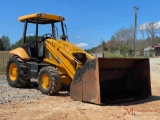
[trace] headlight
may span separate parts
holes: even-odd
[[[43,17],[47,14],[44,13],[40,13],[36,15],[39,17]]]

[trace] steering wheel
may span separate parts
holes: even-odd
[[[48,33],[43,35],[42,36],[41,38],[45,40],[45,39],[53,37],[52,36],[52,34]]]

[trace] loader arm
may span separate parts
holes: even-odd
[[[46,58],[44,58],[44,62],[46,62],[55,66],[59,69],[61,74],[66,74],[72,79],[73,79],[76,72],[76,68],[77,69],[82,67],[82,63],[77,59],[70,53],[67,53],[60,44],[58,44],[48,41],[45,42],[46,46],[45,44],[46,50]]]

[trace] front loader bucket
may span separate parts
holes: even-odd
[[[105,103],[107,104],[128,101],[128,100],[132,100],[139,99],[147,97],[151,95],[150,71],[149,59],[147,58],[96,58],[96,59],[86,62],[83,67],[78,69],[71,84],[70,91],[70,97],[74,100],[89,102],[97,104],[101,104]]]

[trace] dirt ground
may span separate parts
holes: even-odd
[[[115,119],[122,120],[160,120],[160,58],[152,58],[151,60],[150,58],[151,66],[151,76],[152,92],[152,96],[146,99],[130,102],[112,105],[101,106],[87,103],[83,103],[78,101],[74,101],[70,99],[69,94],[68,92],[62,92],[57,96],[46,96],[43,98],[37,100],[34,99],[30,101],[22,101],[18,102],[16,101],[8,103],[2,104],[0,104],[0,120],[31,120],[35,119],[42,120],[63,120],[61,119],[70,120],[75,120],[73,119],[80,120],[91,120],[89,119],[96,120],[117,120]]]

